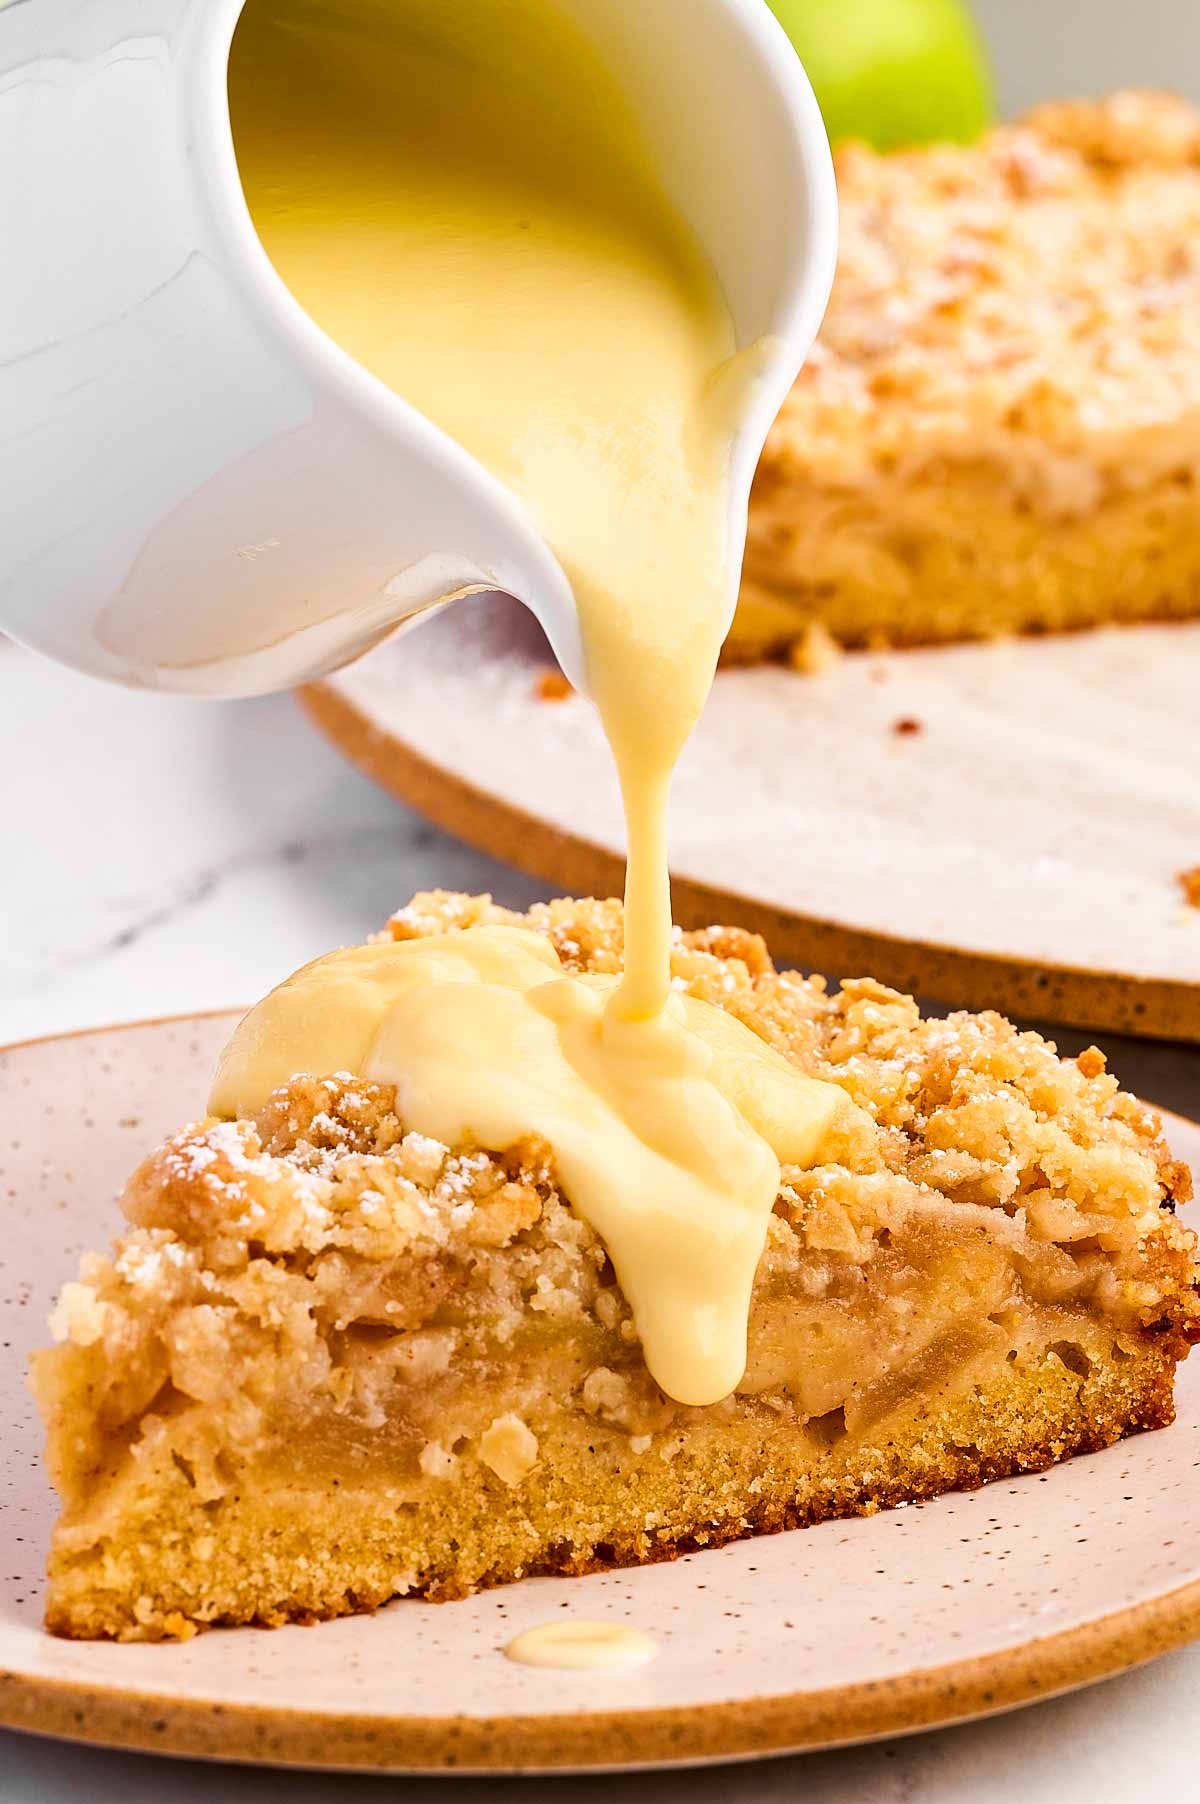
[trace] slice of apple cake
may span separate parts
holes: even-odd
[[[733,1395],[702,1409],[677,1405],[653,1383],[604,1246],[563,1198],[545,1145],[445,1147],[405,1128],[391,1087],[332,1073],[295,1075],[252,1120],[202,1120],[151,1155],[131,1180],[122,1203],[129,1225],[111,1255],[89,1255],[55,1312],[56,1346],[36,1356],[33,1381],[49,1429],[49,1464],[64,1504],[51,1549],[47,1626],[71,1637],[184,1637],[203,1624],[306,1620],[374,1607],[405,1592],[445,1598],[526,1574],[641,1562],[1033,1470],[1171,1420],[1174,1367],[1200,1333],[1195,1238],[1172,1213],[1189,1192],[1188,1172],[1170,1159],[1154,1112],[1120,1090],[1094,1049],[1072,1063],[993,1013],[924,1020],[911,1000],[867,979],[827,987],[773,967],[760,939],[716,927],[677,938],[675,985],[718,1005],[844,1097],[813,1169],[785,1168],[752,1299],[746,1373]],[[390,924],[397,940],[489,922],[519,922],[549,935],[567,969],[611,973],[621,964],[620,905],[560,900],[516,918],[480,897],[420,896]]]

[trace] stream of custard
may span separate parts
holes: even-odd
[[[293,1073],[347,1070],[396,1085],[402,1119],[441,1140],[500,1149],[533,1134],[551,1143],[564,1193],[603,1238],[635,1317],[650,1371],[673,1398],[702,1405],[728,1394],[743,1375],[749,1298],[780,1176],[780,1160],[812,1163],[841,1092],[805,1078],[721,1010],[671,992],[667,809],[672,773],[711,687],[741,546],[730,543],[729,461],[738,405],[755,351],[737,354],[730,313],[701,249],[662,191],[629,105],[596,52],[550,0],[250,0],[235,39],[229,74],[235,145],[251,216],[276,270],[316,322],[363,365],[452,435],[519,496],[568,573],[579,607],[588,681],[621,781],[628,845],[624,976],[619,980],[568,976],[544,937],[512,928],[477,928],[431,940],[350,948],[304,969],[251,1012],[226,1053],[211,1100],[215,1113],[250,1113]]]

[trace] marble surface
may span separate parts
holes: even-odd
[[[362,936],[418,886],[485,888],[515,906],[543,894],[538,885],[444,837],[361,779],[316,737],[288,697],[238,704],[206,704],[130,694],[92,684],[0,642],[0,707],[6,768],[4,849],[0,854],[0,1042],[125,1019],[242,1004],[316,953]],[[1094,1690],[990,1722],[855,1751],[686,1774],[543,1781],[539,1798],[599,1801],[631,1787],[649,1804],[769,1804],[799,1794],[836,1804],[948,1803],[969,1795],[979,1804],[1000,1804],[1020,1793],[1032,1804],[1110,1804],[1137,1795],[1190,1795],[1200,1744],[1193,1700],[1200,1677],[1200,1648],[1178,1654]],[[228,1801],[418,1798],[444,1793],[445,1782],[355,1779],[216,1768],[102,1753],[0,1733],[0,1794],[7,1804],[220,1799]],[[1200,1115],[1200,1052],[1128,1042],[1109,1045],[1125,1083],[1166,1104]],[[504,1801],[529,1795],[528,1781],[457,1781],[456,1797]],[[1064,1050],[1084,1039],[1059,1033]]]
[[[129,692],[79,677],[8,643],[0,644],[0,713],[6,750],[6,849],[0,861],[0,1042],[125,1019],[247,1003],[312,956],[372,932],[417,887],[492,889],[499,900],[522,906],[545,891],[445,838],[362,779],[316,737],[289,696],[239,703],[202,702]]]

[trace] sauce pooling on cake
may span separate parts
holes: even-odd
[[[708,694],[736,583],[728,465],[740,398],[753,378],[756,348],[736,353],[731,317],[707,261],[656,181],[651,157],[618,87],[590,47],[546,0],[478,0],[459,8],[428,0],[339,11],[271,0],[248,9],[235,41],[229,84],[240,168],[253,220],[279,273],[317,322],[368,369],[453,435],[524,500],[570,577],[579,607],[589,686],[618,768],[628,835],[625,964],[621,980],[568,977],[545,939],[523,931],[477,928],[425,943],[352,948],[305,968],[250,1014],[227,1052],[211,1099],[216,1113],[247,1114],[293,1073],[347,1070],[396,1085],[398,1110],[409,1125],[444,1141],[500,1148],[534,1136],[550,1144],[565,1194],[603,1238],[633,1310],[651,1373],[676,1400],[705,1405],[731,1392],[743,1372],[749,1295],[779,1182],[780,1162],[811,1163],[842,1092],[805,1078],[719,1009],[670,993],[671,920],[665,820],[672,772]],[[478,45],[503,42],[504,81]]]
[[[632,1021],[620,1010],[620,979],[565,975],[549,939],[530,929],[482,926],[423,940],[369,944],[333,953],[300,970],[249,1014],[224,1053],[210,1102],[216,1114],[252,1114],[296,1071],[347,1071],[396,1086],[396,1110],[403,1122],[445,1144],[503,1148],[536,1135],[551,1145],[562,1190],[604,1241],[638,1327],[648,1367],[667,1393],[686,1404],[709,1404],[732,1391],[744,1372],[750,1292],[780,1180],[780,1162],[810,1165],[842,1091],[805,1076],[737,1019],[689,995],[672,995],[660,1015]]]

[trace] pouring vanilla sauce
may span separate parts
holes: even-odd
[[[710,264],[665,193],[622,90],[589,43],[549,0],[407,0],[332,11],[312,0],[251,0],[232,44],[229,97],[240,171],[251,216],[274,267],[315,321],[362,365],[455,438],[521,498],[570,578],[580,614],[588,683],[616,763],[627,827],[625,962],[621,980],[568,976],[544,937],[512,928],[478,928],[423,941],[352,948],[307,966],[250,1013],[227,1050],[211,1096],[215,1113],[249,1113],[294,1072],[348,1070],[394,1085],[407,1124],[438,1139],[503,1147],[535,1134],[551,1143],[564,1193],[605,1242],[639,1330],[649,1370],[668,1394],[685,1404],[711,1404],[733,1390],[744,1372],[749,1299],[784,1161],[812,1164],[843,1093],[800,1074],[732,1017],[672,990],[667,815],[671,776],[712,684],[741,552],[730,531],[730,449],[759,350],[736,351],[732,320]]]

